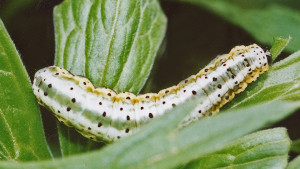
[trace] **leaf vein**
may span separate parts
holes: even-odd
[[[8,150],[8,154],[9,154],[11,158],[17,159],[17,157],[19,153],[20,149],[19,151],[19,147],[13,134],[11,127],[10,127],[8,122],[7,119],[6,119],[4,114],[0,108],[0,115],[4,122],[5,126],[2,126],[7,129],[8,133],[11,138],[12,142],[14,146],[13,145],[15,154],[14,158],[13,156]],[[5,147],[4,145],[3,147]]]
[[[111,36],[110,34],[108,49],[106,59],[105,67],[103,73],[105,75],[107,71],[111,54],[112,47],[113,43],[113,41],[117,27],[116,24],[118,20],[119,16],[120,8],[119,10],[120,4],[120,0],[117,0],[117,5],[115,13],[115,16],[112,29]],[[106,78],[102,78],[100,84],[103,84],[103,80]]]

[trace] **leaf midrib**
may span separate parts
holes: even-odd
[[[111,58],[111,53],[113,42],[113,41],[115,34],[116,28],[116,24],[119,18],[119,14],[120,10],[119,11],[120,4],[120,0],[117,0],[117,6],[115,12],[115,18],[113,23],[112,32],[109,39],[110,39],[109,46],[107,53],[106,61],[105,63],[105,67],[104,67],[102,79],[100,80],[100,84],[104,84],[103,81],[105,80],[105,76],[107,73],[108,65],[110,64],[108,64]]]

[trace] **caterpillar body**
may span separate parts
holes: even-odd
[[[197,98],[201,100],[198,105],[189,116],[184,119],[183,126],[204,116],[209,116],[215,114],[222,106],[233,98],[235,94],[239,93],[245,89],[248,83],[256,80],[258,76],[268,70],[268,56],[256,43],[249,46],[236,46],[227,54],[221,55],[215,59],[198,73],[182,81],[177,85],[162,90],[157,93],[150,93],[137,95],[127,92],[117,94],[112,89],[98,87],[96,89],[89,80],[83,77],[73,75],[66,70],[58,67],[52,66],[41,69],[35,75],[33,86],[33,90],[36,97],[40,104],[49,108],[59,120],[68,126],[72,126],[82,135],[95,141],[114,141],[137,131],[141,125],[150,121],[156,117],[163,115],[167,110],[171,109],[176,105],[184,102],[190,99]]]

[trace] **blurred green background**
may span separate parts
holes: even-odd
[[[192,5],[191,3],[175,2],[170,0],[161,2],[162,7],[168,19],[168,27],[166,37],[162,46],[151,75],[145,87],[143,92],[155,92],[163,88],[176,84],[181,80],[191,75],[196,73],[218,54],[228,53],[231,48],[239,44],[248,45],[252,43],[256,43],[262,46],[266,49],[270,49],[270,45],[269,40],[263,41],[248,30],[242,22],[241,25],[238,19],[230,22],[230,17],[236,17],[235,13],[230,13],[230,11],[224,11],[215,4],[216,8],[210,7],[215,3],[208,4],[204,1],[200,0],[189,0],[201,6]],[[17,47],[26,68],[31,78],[38,69],[51,65],[53,66],[55,53],[54,48],[54,31],[52,11],[54,6],[60,3],[62,0],[0,0],[0,16]],[[283,12],[288,9],[300,16],[300,0],[283,1],[279,0],[272,1],[268,0],[253,1],[243,1],[233,0],[229,1],[242,9],[254,8],[255,9],[259,7],[263,9],[275,5],[284,7],[279,11]],[[282,126],[287,127],[291,140],[300,139],[300,110],[288,118],[273,126]],[[50,141],[57,140],[55,119],[47,110],[43,109],[43,118],[48,120],[44,123],[47,136]],[[300,49],[300,44],[297,44],[300,38],[296,36],[300,31],[300,27],[287,30],[293,30],[298,29],[299,32],[291,32],[290,34],[295,42],[291,42],[292,47],[287,49],[287,52],[281,54],[280,59],[284,58],[291,53],[294,48]],[[299,22],[294,25],[300,25],[300,20],[292,20],[290,22]],[[282,29],[286,29],[290,25],[282,25]],[[268,17],[258,18],[264,21]],[[277,14],[274,14],[275,19]],[[292,158],[295,155],[291,154]]]

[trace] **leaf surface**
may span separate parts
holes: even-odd
[[[275,39],[274,37],[274,41],[271,50],[270,48],[270,52],[272,56],[272,60],[275,61],[276,59],[280,54],[286,46],[287,46],[291,39],[291,37],[287,38],[276,37]]]
[[[43,127],[39,109],[31,88],[31,84],[27,73],[16,49],[1,20],[0,21],[0,99],[1,97],[0,107],[0,160],[14,160],[19,161],[42,160],[51,158],[51,154],[44,135]]]
[[[300,156],[297,157],[291,161],[288,165],[287,169],[298,169],[300,165]]]
[[[190,113],[197,104],[197,100],[177,105],[174,109],[170,111],[163,116],[145,126],[137,133],[129,137],[107,146],[102,149],[87,153],[72,156],[62,159],[32,163],[17,164],[10,162],[0,162],[0,167],[17,168],[21,167],[34,169],[37,168],[123,168],[173,168],[180,165],[202,156],[210,154],[225,147],[228,143],[245,134],[265,126],[270,123],[273,123],[294,112],[300,105],[295,102],[279,102],[260,104],[228,111],[213,117],[200,120],[189,126],[181,130],[175,128],[187,114]],[[256,151],[261,153],[257,155],[251,153],[251,151],[245,151],[236,161],[242,164],[250,157],[249,160],[258,161],[259,158],[267,157],[270,149],[273,154],[273,148],[280,148],[276,153],[280,153],[285,157],[275,156],[279,158],[270,161],[270,165],[275,161],[285,162],[288,156],[284,153],[288,150],[289,144],[285,129],[273,129],[274,133],[261,140],[267,145],[268,139],[271,146],[257,146]],[[237,145],[233,144],[232,147],[241,152],[247,149],[240,145],[243,141],[243,138]],[[249,139],[253,145],[249,144],[247,148],[256,147],[258,141],[252,136]],[[238,154],[238,152],[233,151],[232,153]],[[272,133],[272,129],[268,131]],[[277,139],[278,144],[275,144]]]
[[[143,87],[150,73],[153,64],[166,30],[166,24],[167,20],[157,0],[92,0],[88,1],[84,0],[66,0],[56,7],[54,11],[56,50],[55,65],[66,68],[74,74],[84,76],[90,79],[95,86],[107,87],[119,92],[128,91],[137,94]],[[67,128],[64,126],[59,126],[60,141],[63,155],[67,155],[88,150],[98,147],[95,143],[84,138],[72,129]]]
[[[183,167],[184,168],[202,168],[200,169],[223,168],[229,167],[232,168],[259,168],[263,167],[268,168],[278,167],[282,168],[286,167],[287,163],[288,155],[290,144],[290,140],[288,136],[287,132],[285,128],[276,128],[274,129],[264,130],[246,136],[242,138],[235,141],[221,150],[209,155],[200,158],[194,161]]]

